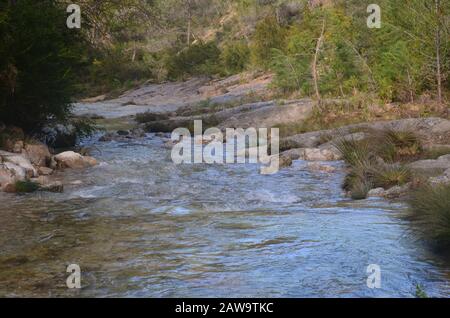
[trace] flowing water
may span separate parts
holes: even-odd
[[[123,143],[94,143],[100,151],[94,154],[102,163],[97,167],[82,171],[66,171],[62,174],[66,185],[64,194],[38,193],[20,196],[0,193],[0,296],[153,297],[369,297],[413,297],[418,283],[431,296],[445,297],[450,295],[450,267],[431,254],[410,230],[409,224],[400,217],[406,208],[401,204],[377,199],[355,202],[345,198],[340,188],[344,173],[328,174],[308,171],[302,161],[272,176],[259,175],[259,167],[251,165],[174,165],[170,159],[170,151],[162,147],[162,140],[150,135],[146,140]],[[66,286],[68,264],[80,264],[83,289],[70,291]],[[367,288],[367,266],[377,263],[381,268],[382,287],[374,290]]]

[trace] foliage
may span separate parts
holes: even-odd
[[[346,176],[343,187],[347,191],[351,192],[352,196],[365,198],[370,189],[381,187],[387,190],[395,186],[402,186],[412,181],[413,177],[411,170],[397,162],[400,162],[417,155],[417,149],[421,149],[421,142],[412,131],[406,130],[401,130],[386,129],[379,131],[369,131],[365,133],[369,135],[364,140],[358,140],[353,137],[344,137],[345,133],[341,133],[342,137],[333,143],[341,154],[344,160],[350,168],[350,172]],[[383,159],[388,159],[390,163],[385,163]]]
[[[402,186],[406,184],[411,181],[412,181],[413,177],[412,172],[407,167],[396,165],[386,165],[378,168],[374,171],[373,182],[375,188],[381,187],[387,190],[395,186]]]
[[[263,69],[268,69],[270,65],[272,56],[272,49],[280,49],[284,47],[284,45],[286,34],[286,30],[281,26],[279,24],[274,16],[270,15],[266,17],[256,25],[256,28],[252,38],[251,47],[251,54],[253,63],[257,66]]]
[[[246,42],[242,41],[235,41],[237,42],[227,43],[223,49],[221,55],[221,61],[226,73],[229,74],[233,74],[241,72],[246,68],[250,60],[250,50]]]
[[[74,84],[76,80],[77,68],[83,52],[81,46],[83,42],[78,31],[70,30],[65,26],[66,18],[61,12],[62,8],[50,0],[43,1],[21,0],[13,4],[4,3],[0,4],[0,30],[2,41],[0,45],[0,104],[0,117],[5,124],[16,125],[30,131],[40,128],[50,119],[66,120],[70,112],[71,98],[74,93]]]
[[[421,140],[412,129],[398,130],[390,129],[386,129],[379,132],[374,132],[374,137],[373,135],[374,142],[377,146],[376,152],[384,161],[395,162],[409,159],[409,158],[417,156],[422,153],[423,149]]]
[[[445,185],[438,185],[434,186],[428,185],[419,188],[412,193],[409,200],[410,208],[410,218],[415,221],[420,231],[426,239],[433,243],[439,244],[439,246],[446,248],[450,245],[450,184]]]
[[[220,66],[219,62],[220,56],[220,50],[214,42],[210,42],[208,43],[200,43],[194,44],[184,49],[177,53],[175,53],[167,58],[166,63],[169,78],[174,79],[181,79],[191,75],[200,75],[205,74],[212,75],[220,72]]]

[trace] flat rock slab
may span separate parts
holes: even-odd
[[[240,74],[221,80],[213,80],[204,77],[191,79],[183,82],[171,82],[159,84],[147,84],[137,89],[129,91],[116,99],[105,101],[101,101],[95,98],[93,103],[83,102],[74,104],[74,114],[78,116],[83,116],[93,114],[109,119],[131,116],[148,111],[157,113],[174,112],[180,108],[199,103],[201,101],[208,100],[212,103],[225,103],[237,101],[251,94],[262,94],[266,92],[271,81],[272,75],[265,75],[254,78],[249,74]]]

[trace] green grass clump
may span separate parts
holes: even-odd
[[[402,186],[412,181],[413,179],[413,175],[410,169],[407,168],[407,167],[395,165],[387,165],[373,171],[373,175],[374,185],[376,188],[381,187],[387,190],[395,186]]]
[[[429,298],[427,294],[424,290],[422,286],[419,283],[418,285],[417,283],[416,288],[415,294],[416,298],[420,298],[424,299]]]
[[[15,184],[15,189],[17,193],[30,193],[34,192],[38,190],[40,186],[36,183],[31,181],[17,181]]]
[[[369,191],[373,188],[381,187],[387,190],[395,186],[402,186],[407,184],[413,180],[413,175],[410,169],[398,163],[409,160],[407,158],[416,157],[422,150],[421,142],[412,131],[395,131],[388,129],[381,131],[371,131],[368,138],[362,140],[358,140],[354,138],[343,137],[334,142],[335,147],[339,150],[342,155],[343,159],[350,167],[350,171],[346,177],[343,186],[345,190],[351,193],[352,198],[358,199],[362,199],[366,198]]]
[[[422,142],[415,132],[409,129],[403,130],[386,129],[378,132],[375,132],[373,137],[374,141],[374,145],[376,145],[376,151],[379,157],[380,157],[386,161],[393,162],[406,161],[411,158],[417,158],[423,151]]]
[[[425,238],[439,247],[447,249],[450,245],[450,184],[444,184],[435,186],[425,185],[412,192],[409,199],[410,211],[410,218],[416,222],[417,227],[424,237]]]

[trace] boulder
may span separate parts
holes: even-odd
[[[18,141],[16,141],[13,147],[12,152],[17,153],[21,153],[23,149],[24,145],[24,142],[20,140]]]
[[[410,169],[411,169],[419,173],[421,173],[429,175],[438,175],[444,172],[449,169],[450,169],[450,155],[440,156],[437,160],[422,160],[414,162],[408,165]]]
[[[313,163],[308,163],[307,168],[312,171],[317,171],[322,172],[331,173],[336,171],[336,168],[332,166],[318,163],[316,162],[311,162]]]
[[[41,186],[39,190],[42,191],[49,192],[60,193],[64,192],[64,187],[61,181],[55,181],[54,182],[50,182]]]
[[[391,199],[396,199],[401,197],[407,194],[410,188],[410,184],[406,184],[408,185],[400,186],[395,186],[386,191],[385,190],[384,197]]]
[[[39,143],[35,143],[37,144],[29,144],[25,145],[24,154],[25,152],[27,156],[33,165],[35,165],[39,167],[47,167],[49,164],[51,159],[51,155],[49,150],[47,146],[45,144]]]
[[[383,189],[385,188],[375,188],[377,189],[373,189],[368,192],[368,197],[384,197],[386,193],[387,192]]]
[[[54,170],[50,168],[46,167],[39,167],[38,170],[39,175],[47,176],[52,174]]]
[[[88,156],[83,156],[79,154],[72,151],[67,151],[54,156],[54,158],[57,163],[58,167],[64,168],[68,168],[77,169],[91,167],[97,165],[97,161],[93,158]]]
[[[447,169],[442,175],[435,177],[430,178],[429,181],[432,184],[437,184],[435,185],[442,184],[450,184],[450,169]]]
[[[286,168],[292,166],[293,162],[293,161],[290,156],[285,154],[286,155],[281,154],[279,160],[279,167],[282,168]]]
[[[0,190],[7,192],[14,192],[13,190],[15,189],[14,185],[17,181],[21,181],[25,180],[26,176],[26,170],[21,167],[9,162],[0,164]]]
[[[303,160],[310,161],[334,161],[339,160],[341,159],[341,155],[336,151],[329,149],[309,148],[305,148],[303,154]]]
[[[285,151],[281,153],[281,156],[287,156],[292,160],[296,160],[303,159],[304,151],[304,149],[302,148],[295,148],[297,149],[292,149]]]
[[[3,159],[4,164],[5,163],[11,163],[22,168],[25,172],[25,177],[30,178],[38,176],[38,173],[29,160],[25,157],[17,154],[0,151],[0,155]]]

